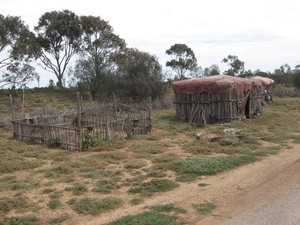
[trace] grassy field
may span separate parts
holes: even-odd
[[[1,118],[6,124],[6,128],[0,131],[0,224],[64,224],[72,219],[84,216],[91,218],[114,209],[139,205],[150,198],[156,198],[157,194],[161,192],[175,191],[179,187],[191,182],[198,182],[200,188],[206,185],[200,181],[202,176],[214,174],[276,154],[283,148],[288,148],[290,143],[300,143],[300,98],[279,98],[264,108],[262,116],[250,120],[200,127],[181,122],[176,119],[174,109],[153,111],[153,134],[136,136],[129,140],[119,141],[100,142],[100,146],[94,147],[86,152],[72,152],[61,149],[49,149],[44,146],[34,145],[13,140],[9,128],[9,99],[6,93],[1,93]],[[131,224],[151,224],[184,224],[179,215],[186,212],[184,208],[171,204],[167,204],[154,206],[136,215],[131,215],[112,222],[109,224]],[[70,93],[64,94],[47,92],[37,93],[29,90],[26,94],[26,107],[32,110],[41,107],[41,97],[50,105],[61,109],[75,106],[75,94]],[[209,214],[218,206],[218,202],[203,202],[195,205],[191,205],[195,213]],[[236,128],[236,136],[224,136],[223,131],[227,128]],[[201,132],[205,135],[200,140],[195,138],[196,132]]]

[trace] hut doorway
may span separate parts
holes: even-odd
[[[250,116],[250,97],[248,97],[245,107],[245,114],[246,118],[248,118],[249,120]]]

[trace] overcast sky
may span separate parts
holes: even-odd
[[[163,66],[170,58],[164,53],[172,45],[176,43],[186,44],[194,51],[199,65],[203,68],[218,64],[223,72],[228,67],[220,61],[229,54],[238,56],[240,60],[244,61],[246,70],[254,70],[258,69],[272,72],[283,64],[288,63],[293,68],[300,63],[300,0],[294,0],[204,0],[150,0],[53,0],[49,1],[33,0],[1,0],[0,14],[7,15],[20,16],[31,29],[37,25],[39,17],[46,12],[67,9],[72,11],[79,15],[88,15],[99,16],[108,21],[113,28],[115,33],[125,40],[128,46],[157,56],[164,69],[169,70]],[[50,78],[47,76],[47,85]]]

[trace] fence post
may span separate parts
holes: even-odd
[[[81,115],[81,100],[80,93],[78,92],[76,92],[77,98],[77,129],[78,141],[78,145],[79,151],[82,151],[82,135],[81,124],[82,120]]]
[[[16,137],[16,134],[15,131],[16,133],[15,128],[15,118],[14,103],[13,98],[11,94],[10,93],[10,98],[11,108],[12,118],[13,132],[14,137]]]
[[[46,120],[45,116],[46,112],[45,107],[45,101],[43,96],[42,99],[42,105],[43,109],[42,118],[42,142],[45,143],[49,140],[47,140],[46,131]]]
[[[150,95],[148,98],[148,115],[149,119],[148,117],[149,123],[149,133],[153,132],[152,131],[152,99]]]

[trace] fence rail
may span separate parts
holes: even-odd
[[[67,149],[81,151],[91,146],[98,140],[111,140],[124,139],[137,134],[147,134],[151,132],[152,125],[151,116],[151,99],[149,99],[149,105],[148,110],[144,111],[136,112],[117,113],[117,112],[98,113],[94,111],[82,111],[82,101],[78,93],[78,103],[77,112],[59,115],[48,115],[42,114],[38,116],[30,117],[25,118],[24,114],[20,119],[15,119],[14,107],[12,104],[13,130],[13,134],[16,139],[31,141],[35,143],[46,144],[50,146],[66,148]]]

